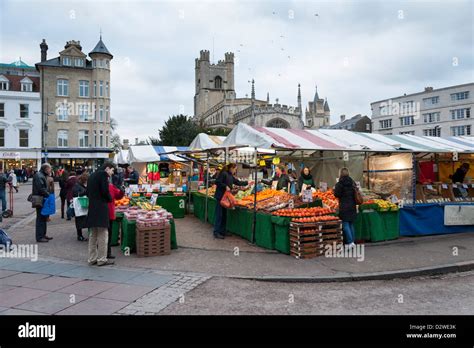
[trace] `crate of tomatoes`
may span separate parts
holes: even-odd
[[[311,207],[309,208],[301,208],[285,209],[281,209],[274,212],[273,211],[273,215],[288,217],[296,218],[313,217],[317,217],[330,214],[334,214],[335,212],[332,208],[315,207]]]

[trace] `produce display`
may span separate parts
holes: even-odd
[[[361,193],[363,196],[364,200],[369,200],[380,199],[380,195],[379,195],[374,192],[370,190],[365,188],[361,188]]]
[[[261,201],[277,196],[285,194],[285,192],[272,189],[266,189],[259,192],[257,192],[257,199],[256,197],[257,202]],[[255,195],[251,194],[250,195],[243,198],[242,199],[242,200],[247,201],[254,201],[254,196]]]
[[[395,204],[388,201],[379,199],[374,199],[376,200],[369,200],[364,202],[360,207],[361,210],[372,209],[379,211],[396,211],[400,208]]]
[[[116,200],[115,201],[115,205],[116,207],[121,206],[128,206],[130,203],[130,199],[127,197],[123,197],[122,199]]]
[[[400,184],[399,184],[393,180],[387,179],[378,179],[376,178],[372,179],[371,177],[370,182],[370,186],[372,189],[372,191],[380,195],[389,195],[400,189]]]
[[[150,227],[163,228],[170,224],[170,219],[172,219],[172,215],[165,210],[161,209],[157,211],[151,211],[137,215],[136,222],[138,228]]]
[[[216,189],[216,185],[213,185],[209,187],[207,192],[208,194],[208,196],[214,196]],[[198,191],[198,192],[202,194],[206,194],[206,190],[205,188]]]
[[[285,209],[281,209],[273,213],[273,215],[288,217],[312,217],[330,214],[332,214],[336,212],[330,208],[314,207],[310,207],[312,208],[303,208]]]
[[[330,221],[336,221],[340,219],[336,216],[326,215],[322,216],[310,217],[305,218],[301,218],[293,219],[292,222],[305,223],[323,222]]]
[[[338,200],[334,195],[334,193],[332,189],[328,189],[325,193],[319,190],[316,190],[313,194],[313,200],[314,198],[321,199],[323,203],[323,204],[333,209],[338,209]]]

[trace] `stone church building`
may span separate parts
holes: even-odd
[[[252,79],[251,97],[237,98],[234,86],[234,53],[225,53],[225,60],[219,60],[217,64],[210,64],[210,54],[208,50],[201,50],[200,57],[195,59],[195,81],[194,118],[204,126],[212,128],[231,128],[238,123],[242,122],[250,125],[281,128],[293,128],[302,129],[306,127],[315,128],[325,125],[329,125],[329,108],[326,101],[319,99],[316,92],[314,101],[309,103],[305,115],[309,124],[305,124],[302,107],[300,86],[298,84],[297,99],[297,106],[280,105],[277,98],[275,105],[270,103],[268,92],[266,100],[255,99],[255,85]]]

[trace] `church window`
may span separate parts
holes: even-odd
[[[222,78],[220,76],[216,76],[214,81],[215,89],[222,89]]]
[[[278,119],[273,119],[268,122],[266,126],[266,127],[279,128],[290,128],[289,123],[284,120],[277,118]]]

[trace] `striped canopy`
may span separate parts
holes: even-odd
[[[240,122],[232,131],[220,146],[246,146],[259,147],[268,149],[272,148],[284,150],[305,150],[312,151],[323,150],[346,151],[393,152],[418,152],[441,153],[451,152],[474,153],[474,137],[449,137],[445,138],[408,135],[385,135],[353,132],[346,130],[322,129],[315,130],[307,129],[291,129],[260,127],[252,127]]]
[[[180,146],[176,147],[172,146],[154,146],[154,149],[159,156],[160,157],[160,161],[175,161],[180,162],[185,161],[184,159],[176,155],[172,154],[172,152],[182,151],[186,151],[190,148]]]
[[[218,147],[222,144],[226,137],[222,136],[212,136],[205,133],[199,133],[193,140],[189,146],[190,151],[191,150],[206,150]]]

